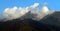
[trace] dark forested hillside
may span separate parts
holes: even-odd
[[[0,31],[60,31],[60,12],[56,12],[50,15],[48,15],[39,21],[31,20],[33,19],[28,19],[20,20],[20,18],[8,21],[4,22],[0,22]]]
[[[50,15],[48,15],[39,21],[35,21],[31,23],[30,21],[30,25],[40,30],[45,31],[60,31],[60,12],[56,12]]]

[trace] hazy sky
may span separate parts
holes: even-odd
[[[5,10],[3,9],[10,8],[11,8],[15,6],[20,7],[24,7],[32,5],[35,3],[40,3],[40,6],[45,5],[49,8],[55,10],[56,11],[60,11],[60,0],[0,0],[0,14]]]

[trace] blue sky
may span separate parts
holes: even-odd
[[[37,3],[44,4],[45,2],[48,3],[46,6],[51,9],[55,10],[56,11],[60,11],[60,0],[0,0],[0,15],[2,13],[4,9],[9,8],[7,7],[11,8],[15,6],[20,7],[24,7],[32,5],[35,3]]]

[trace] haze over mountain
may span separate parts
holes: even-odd
[[[15,31],[13,30],[17,31],[21,30],[22,31],[30,31],[28,30],[33,31],[31,30],[36,31],[59,31],[60,29],[60,14],[59,16],[60,12],[56,12],[52,14],[48,16],[47,16],[42,19],[38,21],[30,19],[26,19],[22,20],[20,18],[11,20],[9,21],[4,22],[0,22],[0,27],[1,29],[0,30],[3,31]],[[25,27],[25,28],[24,29],[24,27]]]
[[[39,6],[39,3],[36,3],[32,5],[27,7],[17,7],[16,6],[12,8],[6,8],[3,12],[2,16],[0,16],[2,19],[0,19],[1,20],[5,19],[4,21],[7,21],[7,20],[12,20],[12,19],[20,18],[21,17],[23,16],[30,11],[30,15],[33,14],[32,16],[34,16],[34,17],[32,17],[31,19],[36,19],[36,20],[39,20],[42,19],[44,16],[54,13],[54,10],[50,10],[50,9],[49,10],[47,6],[43,6],[42,9],[37,9],[38,6]],[[26,17],[27,17],[27,16]],[[30,16],[31,17],[31,16]],[[28,17],[29,18],[29,17]],[[24,19],[24,18],[23,19]]]
[[[11,8],[6,8],[2,15],[0,15],[0,31],[59,31],[60,25],[60,12],[55,12],[54,10],[50,10],[48,7],[44,6],[43,5],[42,9],[38,9],[40,10],[36,9],[39,5],[39,3],[35,3],[35,4],[28,7],[23,7],[25,8],[19,7],[20,8],[15,7]]]

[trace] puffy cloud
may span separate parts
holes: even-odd
[[[37,16],[36,16],[35,20],[39,20],[38,21],[46,16],[54,13],[56,11],[48,9],[48,7],[47,6],[43,6],[41,10],[39,10],[35,11],[37,12]]]
[[[35,8],[39,6],[39,3],[35,3],[35,4],[31,6],[31,7]]]
[[[43,6],[42,9],[38,10],[37,9],[38,5],[39,7],[39,3],[35,3],[35,4],[28,7],[22,7],[24,8],[20,7],[16,7],[16,6],[12,8],[6,8],[3,12],[3,16],[4,16],[3,20],[5,18],[5,21],[14,19],[18,18],[22,18],[22,16],[24,20],[26,17],[34,20],[39,20],[46,16],[46,15],[51,14],[55,11],[51,11],[47,8],[49,7]]]

